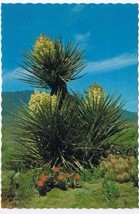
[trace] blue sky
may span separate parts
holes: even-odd
[[[122,94],[123,98],[128,101],[125,108],[130,111],[137,111],[137,29],[137,21],[138,11],[137,4],[67,4],[2,4],[2,71],[3,83],[2,87],[3,91],[18,91],[26,89],[32,89],[30,86],[16,80],[16,70],[20,70],[19,65],[24,48],[28,50],[33,46],[33,44],[36,38],[42,33],[51,37],[54,38],[61,35],[64,42],[71,40],[78,43],[86,51],[85,59],[87,63],[87,67],[83,71],[83,73],[87,72],[88,74],[81,79],[71,83],[68,85],[75,91],[87,89],[95,82],[99,83],[105,91],[110,92],[117,90],[119,94]]]

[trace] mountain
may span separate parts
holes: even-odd
[[[17,108],[18,107],[22,107],[23,103],[28,103],[32,93],[34,92],[32,91],[18,91],[16,92],[2,92],[2,116],[4,116],[8,114],[8,115],[12,113],[11,112],[15,113]]]
[[[126,120],[130,122],[137,122],[138,121],[138,117],[137,112],[132,112],[124,110],[123,114],[121,118]]]
[[[18,91],[16,92],[2,92],[2,115],[5,119],[6,116],[12,116],[11,112],[16,112],[17,107],[22,107],[23,103],[23,102],[27,104],[28,103],[32,93],[34,92],[32,91]],[[122,119],[125,119],[129,122],[137,122],[138,116],[137,118],[137,113],[135,112],[124,111],[123,116],[122,114]]]

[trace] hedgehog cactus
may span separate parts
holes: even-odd
[[[52,105],[52,109],[53,111],[56,105],[56,96],[54,95],[52,96],[48,93],[44,92],[40,92],[36,90],[35,89],[34,94],[32,94],[29,102],[29,108],[34,112],[38,112],[39,108],[39,107],[43,107],[47,109],[50,109],[51,104]]]
[[[116,156],[112,155],[110,157],[110,154],[107,158],[100,163],[100,169],[110,175],[110,176],[114,178],[114,180],[120,182],[120,183],[125,182],[132,180],[137,180],[136,178],[134,175],[133,177],[135,177],[135,179],[132,179],[132,175],[133,174],[136,172],[137,166],[136,161],[134,157],[130,157],[124,158],[120,156],[119,155],[117,159],[117,154]]]
[[[36,40],[34,46],[34,55],[38,61],[43,63],[45,59],[45,57],[48,57],[46,56],[53,58],[54,56],[55,51],[54,46],[54,42],[47,36],[40,35]]]
[[[58,187],[62,190],[67,190],[68,185],[66,181],[67,180],[59,180],[58,183]]]
[[[87,99],[88,97],[89,101],[91,101],[96,104],[99,104],[102,99],[103,101],[104,96],[104,92],[102,88],[99,84],[95,83],[92,85],[91,85],[87,94]]]
[[[115,178],[116,181],[120,183],[126,182],[130,181],[130,175],[126,172],[124,172],[124,173],[116,175]]]

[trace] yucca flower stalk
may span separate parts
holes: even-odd
[[[53,112],[56,105],[56,97],[55,95],[51,96],[50,93],[44,92],[45,91],[41,92],[37,90],[36,91],[35,89],[34,94],[32,94],[30,99],[29,102],[29,106],[30,110],[34,112],[38,112],[40,107],[40,106],[44,106],[42,107],[45,108],[49,109],[51,104],[52,106],[52,110]]]
[[[104,92],[102,88],[99,84],[95,83],[94,84],[90,86],[88,91],[86,95],[87,95],[87,100],[93,101],[91,103],[95,105],[97,105],[101,102],[103,101],[104,97]]]
[[[44,57],[45,59],[45,55],[51,55],[52,59],[54,56],[55,51],[54,46],[54,42],[50,37],[41,35],[36,39],[33,49],[33,53],[36,59],[40,61],[43,64],[45,62]]]
[[[65,45],[63,45],[63,42],[61,38],[59,39],[55,39],[54,41],[48,37],[44,36],[41,35],[36,41],[34,46],[33,51],[25,51],[23,58],[23,63],[20,67],[25,71],[21,72],[19,70],[18,74],[22,77],[19,79],[30,84],[34,87],[48,89],[51,91],[51,95],[56,95],[58,91],[62,91],[62,98],[66,97],[67,91],[67,83],[81,77],[81,76],[77,75],[83,70],[85,66],[84,57],[84,53],[78,46],[73,44],[74,43],[69,42]]]

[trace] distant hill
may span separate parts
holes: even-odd
[[[30,97],[33,92],[34,91],[20,91],[16,92],[2,92],[2,116],[4,116],[8,114],[11,114],[11,112],[15,112],[17,108],[17,107],[21,107],[23,104],[23,102],[27,104],[29,101]]]
[[[15,111],[17,107],[21,107],[23,105],[22,101],[27,104],[29,101],[30,97],[33,92],[34,91],[20,91],[16,92],[2,92],[2,115],[3,117],[11,115],[10,111],[11,112],[15,112]],[[123,114],[122,119],[125,119],[129,122],[137,122],[137,114],[138,113],[134,112],[125,111]]]
[[[133,112],[127,111],[125,110],[122,116],[122,119],[124,119],[130,122],[137,122],[138,121],[138,117],[137,112]]]

